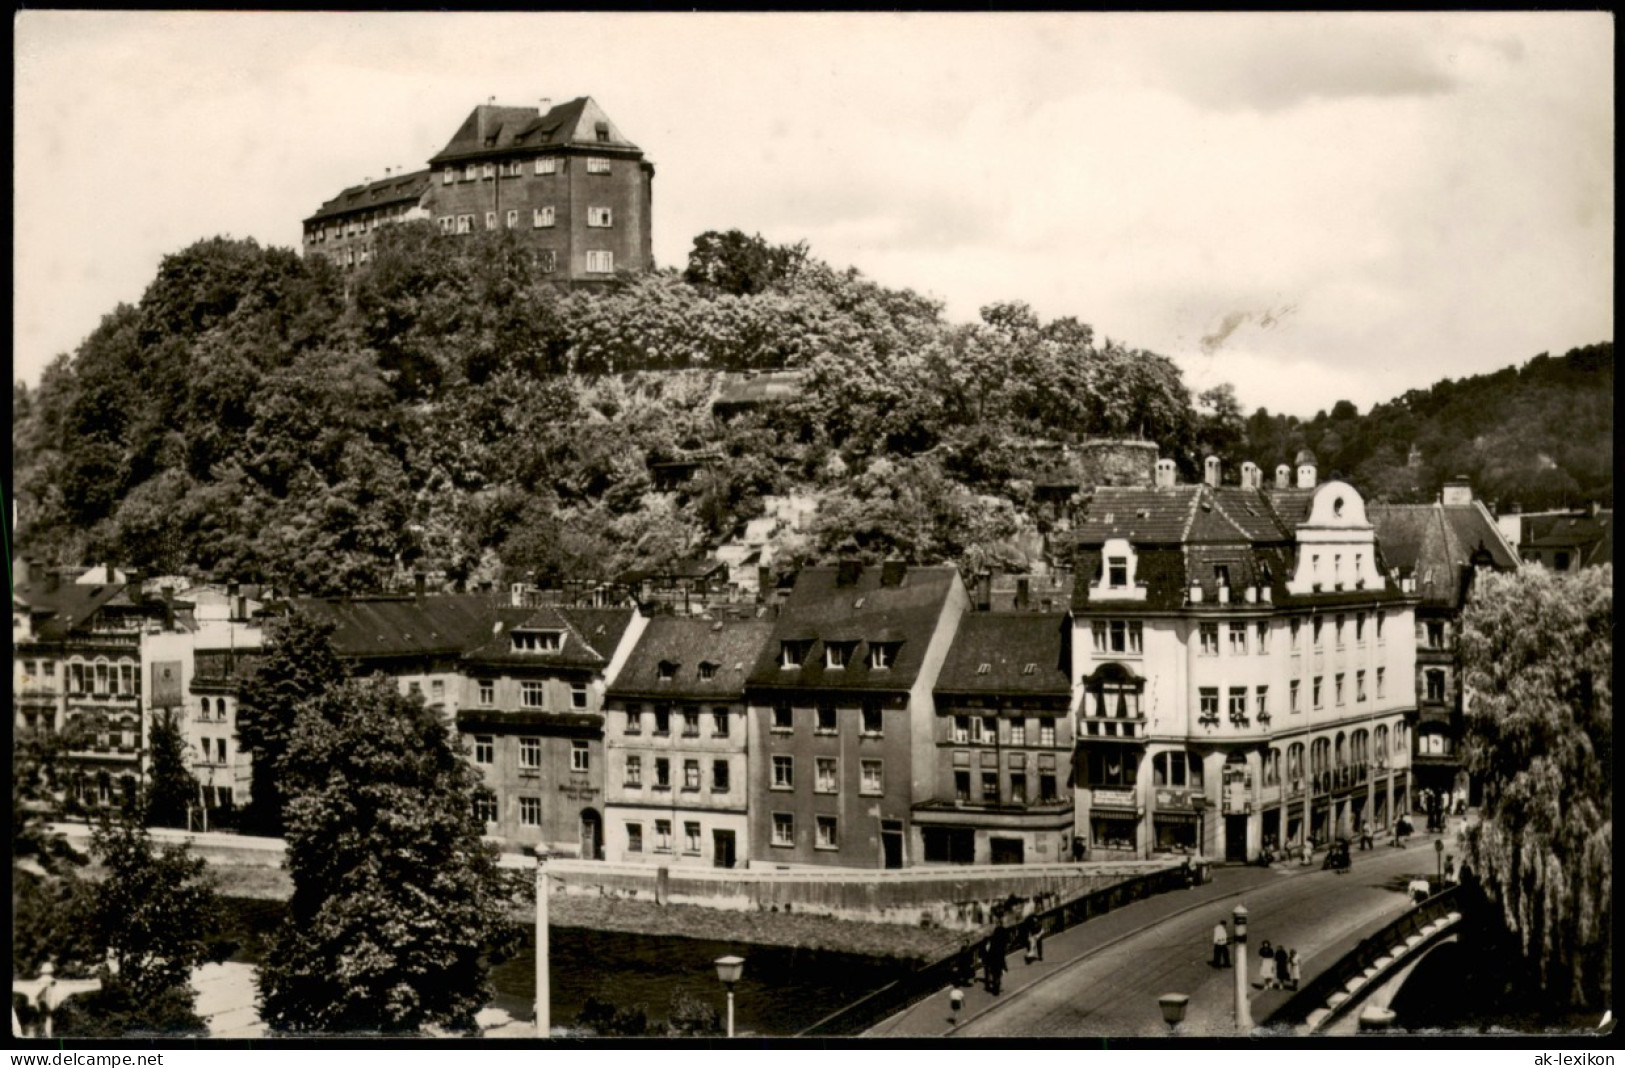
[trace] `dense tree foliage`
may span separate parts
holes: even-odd
[[[1349,478],[1375,498],[1402,502],[1433,500],[1445,480],[1465,476],[1472,480],[1477,495],[1503,507],[1517,506],[1526,511],[1582,505],[1594,501],[1611,506],[1613,469],[1613,349],[1610,342],[1578,348],[1559,358],[1543,354],[1521,366],[1459,380],[1446,379],[1425,390],[1413,390],[1362,415],[1346,400],[1306,421],[1258,410],[1246,420],[1244,438],[1234,446],[1237,460],[1252,459],[1270,472],[1277,463],[1292,464],[1299,448],[1314,451],[1322,474]],[[1212,442],[1225,456],[1226,440]]]
[[[299,712],[305,705],[341,685],[349,674],[330,644],[332,624],[295,613],[269,622],[261,668],[240,686],[236,736],[241,747],[253,754],[251,802],[243,817],[244,827],[254,833],[275,836],[283,832],[284,779],[276,770],[287,751]]]
[[[1517,935],[1543,986],[1554,996],[1586,1007],[1611,1004],[1612,920],[1612,567],[1605,566],[1562,575],[1538,568],[1480,578],[1464,617],[1462,652],[1469,698],[1464,743],[1466,768],[1483,787],[1483,819],[1466,830],[1466,860]]]
[[[185,753],[185,741],[178,711],[168,712],[154,711],[150,732],[150,765],[146,788],[145,816],[149,826],[187,828],[189,807],[198,800],[198,782],[192,775]]]
[[[504,915],[514,889],[496,865],[494,848],[484,845],[473,805],[480,778],[453,745],[453,736],[419,698],[402,696],[392,681],[378,675],[370,680],[350,680],[303,704],[279,767],[284,776],[287,862],[294,888],[283,923],[269,947],[260,975],[262,1018],[275,1030],[310,1033],[419,1033],[432,1026],[471,1033],[475,1014],[489,1001],[485,948],[513,932]]]

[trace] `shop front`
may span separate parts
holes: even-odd
[[[1135,789],[1129,788],[1096,788],[1090,791],[1088,815],[1088,837],[1091,859],[1130,859],[1141,856],[1139,842],[1144,810],[1138,803]]]

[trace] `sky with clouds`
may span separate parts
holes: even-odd
[[[593,97],[654,162],[654,251],[661,266],[681,266],[696,233],[734,227],[785,243],[806,239],[816,257],[940,298],[955,321],[996,300],[1025,299],[1045,318],[1074,315],[1108,337],[1174,357],[1195,390],[1228,380],[1244,405],[1307,416],[1344,398],[1365,408],[1412,389],[1613,336],[1614,34],[1608,13],[1374,15],[700,15],[103,13],[27,11],[15,16],[14,378],[33,383],[54,355],[72,350],[116,303],[138,301],[163,256],[218,233],[297,248],[301,220],[344,187],[397,166],[415,170],[445,144],[474,105]]]

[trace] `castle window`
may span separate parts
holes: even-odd
[[[455,168],[447,166],[443,172],[443,184],[449,185],[454,183],[456,179],[456,173]]]
[[[586,269],[588,273],[600,273],[604,274],[613,273],[614,269],[613,262],[613,253],[609,251],[587,251],[586,256]]]
[[[538,269],[544,273],[553,273],[556,268],[557,257],[555,250],[542,250],[537,253],[537,261]]]
[[[444,216],[437,219],[440,230],[443,234],[452,234],[455,230],[455,217],[451,216]]]
[[[497,213],[494,211],[489,211],[485,213],[485,227],[488,231],[497,229]]]
[[[588,212],[587,225],[590,227],[607,228],[612,226],[612,209],[608,207],[589,207]]]
[[[478,174],[477,165],[470,163],[464,167],[463,181],[473,181],[477,179]]]
[[[518,227],[519,213],[517,209],[509,209],[506,214],[506,227],[510,230]]]
[[[482,177],[487,178],[493,178],[495,175],[495,165],[489,162],[482,165]]]
[[[555,209],[552,205],[533,209],[533,227],[538,228],[546,228],[555,226]]]
[[[600,121],[595,124],[595,133],[597,142],[609,142],[609,128],[607,122]]]
[[[587,172],[590,174],[602,174],[606,175],[611,173],[611,165],[609,159],[600,157],[589,157],[587,160]]]
[[[470,214],[457,215],[456,228],[456,233],[461,234],[468,234],[473,231],[474,219],[474,215]]]
[[[534,163],[534,174],[539,175],[550,175],[557,174],[559,161],[557,157],[538,157]]]

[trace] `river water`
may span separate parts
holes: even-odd
[[[744,975],[735,988],[736,1032],[789,1036],[910,970],[910,963],[848,954],[780,947],[555,927],[550,930],[551,1023],[556,1027],[571,1025],[589,998],[596,997],[624,1009],[641,1005],[652,1020],[664,1020],[679,988],[722,1008],[726,1000],[713,962],[729,954],[745,958]],[[521,934],[527,944],[521,953],[492,967],[493,1005],[522,1020],[534,1020],[534,954],[529,927]],[[264,940],[282,918],[283,903],[229,899],[226,936],[240,945],[232,959],[256,965],[264,953]]]

